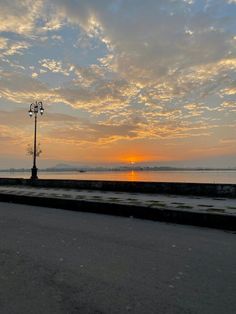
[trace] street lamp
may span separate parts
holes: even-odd
[[[30,117],[32,117],[34,113],[35,120],[34,133],[34,142],[33,159],[33,166],[31,170],[31,179],[33,180],[38,179],[37,174],[36,159],[36,155],[37,155],[36,151],[37,133],[37,115],[39,111],[42,116],[44,112],[43,104],[40,100],[40,102],[35,101],[37,102],[31,104],[28,112]]]

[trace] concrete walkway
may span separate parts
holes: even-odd
[[[177,195],[157,194],[131,193],[127,192],[115,192],[109,191],[87,190],[66,189],[60,188],[50,188],[18,186],[0,186],[0,200],[6,200],[10,201],[19,200],[19,196],[25,200],[33,198],[40,205],[42,205],[42,199],[57,200],[57,205],[59,200],[67,201],[68,205],[70,200],[71,201],[85,205],[85,203],[96,205],[97,207],[106,206],[119,206],[119,208],[141,208],[145,210],[147,215],[150,210],[163,211],[168,210],[169,215],[179,213],[198,214],[222,217],[231,217],[236,219],[236,200],[232,198],[212,197],[188,196]],[[34,203],[30,202],[30,204],[38,205],[34,202]],[[48,207],[54,207],[49,204]],[[158,221],[163,219],[154,219]],[[100,212],[99,210],[95,211]]]
[[[41,188],[17,186],[0,186],[0,193],[15,194],[20,195],[40,197],[50,197],[62,199],[69,199],[90,201],[94,201],[104,203],[114,203],[130,205],[160,208],[166,208],[176,210],[175,209],[193,212],[211,212],[224,213],[230,215],[236,215],[236,200],[228,198],[220,198],[193,196],[172,195],[154,194],[133,193],[125,192],[100,191],[92,190],[80,190],[56,188]]]

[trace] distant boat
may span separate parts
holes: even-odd
[[[82,173],[86,172],[86,170],[78,170],[78,172]]]

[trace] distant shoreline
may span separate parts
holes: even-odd
[[[80,168],[82,169],[76,168],[65,168],[67,169],[53,168],[39,169],[40,172],[77,172],[81,173],[88,172],[118,172],[137,171],[155,171],[160,172],[165,171],[184,171],[192,171],[196,172],[207,171],[236,171],[236,168],[188,168],[156,167],[125,167],[123,168]],[[0,169],[0,172],[4,173],[25,172],[30,172],[31,170],[32,169],[23,168],[19,169],[12,168],[8,169]]]

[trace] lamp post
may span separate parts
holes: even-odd
[[[42,116],[44,112],[43,104],[40,100],[40,102],[35,101],[37,102],[31,104],[28,112],[30,117],[32,117],[34,113],[35,120],[34,129],[34,140],[33,159],[33,166],[31,170],[31,179],[33,180],[38,179],[37,174],[36,159],[37,151],[36,153],[37,145],[36,147],[37,141],[37,116],[39,111]]]

